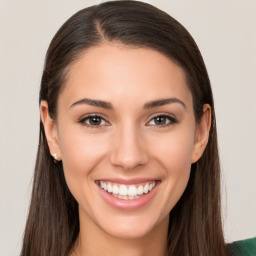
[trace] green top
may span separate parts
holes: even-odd
[[[252,238],[244,240],[234,242],[230,244],[229,245],[231,251],[233,256],[256,256],[256,237]]]

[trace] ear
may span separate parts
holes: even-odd
[[[202,155],[207,145],[209,137],[209,134],[211,126],[211,108],[209,104],[204,104],[203,107],[203,114],[200,121],[197,124],[196,129],[194,146],[192,156],[192,163],[194,163],[198,161]]]
[[[57,157],[54,157],[57,161],[61,160],[61,155],[60,151],[58,135],[57,130],[56,122],[50,117],[48,109],[48,105],[47,101],[41,101],[40,107],[41,119],[43,124],[46,137],[50,152],[53,157],[55,155]]]

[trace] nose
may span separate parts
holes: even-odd
[[[139,166],[145,165],[149,159],[147,151],[145,146],[146,146],[141,135],[135,127],[127,127],[123,129],[119,129],[116,133],[113,141],[111,153],[110,160],[113,165],[121,167],[124,170],[131,170]]]

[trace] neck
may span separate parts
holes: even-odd
[[[168,219],[163,220],[162,222],[149,233],[142,237],[131,238],[127,239],[125,238],[115,237],[105,232],[101,229],[94,223],[85,223],[80,218],[80,231],[72,256],[94,256],[98,255],[113,256],[117,256],[121,255],[126,256],[167,256],[167,243],[168,223]]]

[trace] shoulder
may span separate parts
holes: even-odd
[[[232,243],[228,244],[229,249],[232,253],[232,255],[237,256],[256,256],[256,237],[252,238],[244,240],[236,241]]]

